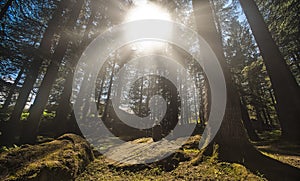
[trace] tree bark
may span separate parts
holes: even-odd
[[[142,107],[143,93],[143,91],[144,87],[143,89],[144,81],[144,77],[141,77],[141,85],[140,90],[139,94],[140,93],[139,102],[138,106],[139,104],[139,108],[138,115],[141,116],[142,116],[142,109],[143,105]]]
[[[250,139],[250,140],[255,141],[256,141],[260,140],[257,134],[254,129],[250,119],[249,114],[247,110],[246,103],[243,97],[241,95],[241,107],[242,119],[245,127],[247,131],[248,135]]]
[[[24,72],[24,67],[22,67],[18,74],[18,75],[15,80],[13,85],[9,91],[9,93],[6,98],[2,108],[1,109],[2,112],[5,112],[11,103],[12,96],[13,96],[17,87],[17,85],[21,79]]]
[[[222,68],[226,83],[227,87],[227,103],[224,117],[220,129],[215,138],[214,142],[220,145],[219,150],[220,157],[226,159],[234,161],[241,161],[243,158],[242,150],[232,150],[233,146],[238,147],[241,143],[245,144],[249,143],[242,122],[241,123],[242,118],[239,98],[236,90],[231,78],[229,69],[226,64],[225,57],[223,53],[222,42],[221,38],[218,33],[216,29],[213,17],[212,11],[209,0],[193,0],[193,4],[197,27],[198,34],[204,38],[208,43],[216,55]]]
[[[113,72],[115,72],[116,60],[112,60],[114,61],[112,65],[112,67],[110,79],[109,85],[108,89],[107,98],[104,110],[102,117],[103,122],[104,121],[108,121],[106,120],[108,113],[109,110],[107,109],[111,106],[109,105],[110,103],[109,98],[110,100],[111,91],[113,79],[115,73]]]
[[[76,58],[77,53],[73,57],[73,58],[70,62],[70,66],[69,70],[66,75],[65,83],[64,84],[64,88],[57,106],[56,113],[54,120],[54,126],[56,126],[60,125],[58,129],[57,129],[55,133],[55,137],[58,137],[68,132],[75,132],[79,130],[75,129],[77,130],[72,130],[68,124],[77,124],[76,120],[74,119],[70,119],[72,116],[68,118],[70,114],[75,114],[73,113],[72,112],[72,106],[70,100],[72,92],[72,82],[73,82],[75,66],[76,66],[79,59],[80,58]],[[89,34],[93,26],[94,17],[95,17],[98,10],[99,2],[97,1],[92,1],[90,6],[92,11],[91,15],[87,24],[87,29],[86,29],[83,37],[79,47],[80,51],[79,55],[83,52],[85,47],[92,41],[93,37],[89,39]],[[79,126],[75,126],[76,128]]]
[[[267,70],[270,77],[277,103],[277,107],[278,116],[280,121],[282,132],[282,139],[287,141],[294,142],[299,142],[300,134],[300,123],[299,119],[300,115],[300,90],[297,83],[289,70],[281,53],[278,47],[272,38],[272,37],[257,6],[253,0],[240,0],[240,3],[243,9],[251,28],[256,41],[260,50],[262,56],[266,65]]]
[[[227,87],[227,104],[224,118],[218,133],[211,144],[216,143],[219,145],[219,158],[222,160],[232,162],[238,162],[243,164],[253,172],[257,172],[258,171],[271,180],[292,180],[296,178],[300,178],[300,171],[296,168],[273,159],[263,155],[252,146],[247,138],[241,119],[242,119],[239,98],[231,79],[229,70],[226,65],[224,55],[222,49],[221,39],[218,35],[214,22],[209,0],[192,0],[197,26],[198,33],[207,41],[215,53],[222,67]]]
[[[51,20],[49,20],[48,26],[44,34],[39,48],[40,56],[36,56],[31,64],[29,73],[28,72],[17,100],[16,104],[13,111],[12,111],[10,119],[8,120],[8,124],[6,130],[2,135],[0,140],[3,145],[11,145],[17,141],[15,137],[19,135],[21,127],[20,118],[29,96],[38,76],[40,67],[41,67],[44,57],[49,56],[51,45],[51,41],[57,29],[61,23],[60,20],[62,13],[71,2],[69,1],[62,1],[55,12]]]
[[[69,36],[67,33],[66,29],[62,34],[58,44],[52,57],[52,61],[48,67],[35,99],[34,103],[30,109],[29,116],[23,127],[22,134],[20,140],[21,143],[35,143],[36,138],[41,117],[42,117],[44,109],[47,103],[50,92],[53,84],[56,79],[61,62],[63,59],[68,48],[70,40]],[[81,10],[83,5],[83,1],[78,1],[75,5],[75,7],[70,15],[70,18],[67,23],[66,28],[72,31],[76,23],[79,14]]]

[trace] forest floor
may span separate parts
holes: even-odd
[[[94,149],[95,160],[83,168],[79,169],[81,174],[74,176],[70,174],[72,178],[78,181],[85,180],[111,180],[115,181],[122,180],[199,180],[267,180],[264,175],[258,172],[250,172],[243,164],[223,162],[218,159],[218,146],[215,145],[212,156],[203,156],[203,150],[198,150],[198,146],[201,136],[197,135],[187,138],[181,137],[171,141],[164,139],[159,142],[153,142],[152,138],[140,138],[133,141],[126,142],[116,147],[105,146],[107,147],[109,155],[122,161],[119,162],[102,155]],[[60,139],[35,145],[30,147],[25,145],[18,147],[12,148],[2,153],[2,157],[6,155],[10,155],[9,160],[2,159],[4,167],[16,174],[18,169],[10,166],[19,166],[14,163],[14,158],[23,165],[27,165],[21,161],[28,157],[30,164],[39,168],[30,170],[28,166],[24,167],[25,171],[29,169],[28,173],[34,173],[43,172],[40,170],[45,170],[43,166],[49,163],[62,163],[56,167],[64,170],[64,164],[71,168],[70,173],[79,168],[76,164],[80,159],[76,161],[74,166],[70,166],[69,162],[73,163],[69,153],[73,153],[78,156],[83,154],[77,154],[78,149],[73,149],[73,137],[77,139],[76,135],[64,135],[64,139]],[[261,140],[257,142],[252,142],[255,147],[261,152],[267,156],[300,169],[300,145],[279,141],[280,132],[276,131],[269,131],[258,134]],[[65,148],[55,146],[56,152],[45,152],[40,147],[49,150],[48,147],[59,143],[70,145]],[[153,163],[145,163],[145,160],[149,159],[149,154],[157,160],[161,160]],[[128,161],[140,161],[146,164],[129,164],[122,162],[123,160]],[[43,155],[34,162],[30,155],[36,155],[37,152]],[[26,154],[30,154],[26,157],[15,153],[22,150]],[[167,153],[171,153],[163,159],[158,159],[161,155]],[[173,143],[179,145],[180,149],[172,147]],[[54,155],[66,155],[60,158]],[[179,144],[183,139],[185,144]],[[27,178],[25,173],[25,177],[15,177],[17,178]],[[0,158],[0,168],[2,162]],[[32,151],[26,151],[27,148]],[[7,179],[11,181],[16,179]],[[51,178],[54,174],[50,174]]]
[[[164,162],[142,165],[118,165],[102,156],[97,157],[93,162],[89,164],[84,172],[75,179],[78,180],[128,180],[198,180],[266,180],[258,173],[252,173],[242,165],[236,163],[218,162],[218,155],[216,151],[212,156],[208,157],[202,155],[200,150],[195,147],[199,137],[195,136],[190,138],[179,152],[182,155],[174,159],[180,161],[171,168],[163,164],[173,162],[174,158],[168,159]],[[145,140],[152,139],[150,138],[145,138]],[[182,159],[183,157],[189,159]],[[134,150],[136,150],[135,146]]]
[[[191,159],[182,161],[171,170],[166,170],[162,167],[156,164],[139,167],[119,167],[114,165],[103,156],[97,157],[93,162],[89,164],[84,172],[76,179],[77,181],[84,180],[162,180],[266,180],[262,174],[258,173],[252,173],[242,165],[235,163],[230,163],[218,161],[216,152],[212,157],[207,157],[203,156],[200,161],[195,164],[201,153],[201,151],[192,147],[188,147],[183,149],[184,154]],[[253,143],[256,148],[264,154],[272,158],[291,165],[300,169],[300,147],[276,141],[276,136],[268,134],[267,135],[261,134],[262,140],[258,142]],[[268,136],[273,137],[269,140]]]
[[[291,165],[300,169],[300,145],[292,144],[286,142],[280,141],[279,142],[280,132],[278,131],[270,131],[272,132],[267,131],[269,132],[264,132],[260,134],[259,135],[262,140],[257,142],[253,142],[254,146],[265,155],[282,162]]]
[[[147,168],[140,170],[119,169],[114,167],[110,167],[103,157],[98,157],[95,161],[88,165],[86,171],[81,174],[76,180],[115,180],[113,181],[122,180],[175,180],[254,180],[264,180],[264,178],[256,175],[247,170],[243,165],[232,163],[234,164],[223,162],[217,162],[216,160],[206,159],[198,165],[194,166],[188,161],[186,162],[182,162],[173,170],[169,171],[165,171],[158,167]]]

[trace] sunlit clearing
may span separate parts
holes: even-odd
[[[157,5],[146,0],[138,0],[134,2],[134,6],[128,13],[125,21],[128,22],[140,20],[164,20],[171,21],[171,17],[169,13],[165,10]],[[158,26],[160,27],[151,27],[146,25],[142,27],[132,27],[127,29],[127,33],[126,36],[134,36],[138,34],[142,34],[143,32],[152,31],[159,31],[161,35],[161,36],[166,38],[172,35],[171,34],[172,27]],[[150,40],[146,41],[139,42],[140,49],[139,50],[150,52],[154,50],[160,49],[163,48],[161,44],[162,43],[155,43],[155,41],[148,41]],[[133,49],[135,49],[134,46]]]

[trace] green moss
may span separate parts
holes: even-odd
[[[21,115],[21,120],[26,120],[28,118],[29,114],[29,112],[23,112]]]
[[[197,154],[201,151],[198,149],[184,149],[183,151],[188,154]]]
[[[281,135],[281,130],[273,130],[271,131],[265,131],[261,133],[258,133],[259,137],[263,140],[273,141],[275,140],[279,140]]]
[[[91,180],[111,180],[115,181],[122,180],[256,180],[264,180],[261,175],[257,176],[249,171],[243,166],[239,164],[234,163],[218,162],[217,157],[217,148],[215,145],[215,151],[213,157],[204,157],[202,161],[197,164],[196,166],[192,166],[191,161],[183,161],[174,169],[170,171],[165,171],[160,167],[154,164],[148,168],[133,171],[125,169],[117,169],[116,167],[112,167],[108,166],[104,156],[99,157],[87,167],[86,171],[81,174],[76,180],[78,181]],[[189,155],[194,155],[194,160],[197,154],[202,154],[203,150],[191,149],[184,149],[183,152]]]
[[[55,116],[55,111],[51,111],[45,110],[43,113],[43,118],[46,120],[52,120]]]
[[[57,140],[37,145],[17,148],[10,151],[4,153],[0,155],[0,168],[4,170],[0,172],[0,178],[5,178],[5,180],[23,180],[34,179],[41,180],[39,179],[56,180],[71,180],[75,178],[78,174],[82,172],[87,164],[94,158],[91,149],[85,140],[78,136],[70,134],[68,134],[61,137]]]

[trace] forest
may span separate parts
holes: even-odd
[[[294,0],[104,0],[0,0],[0,180],[183,180],[300,180],[300,1]]]

